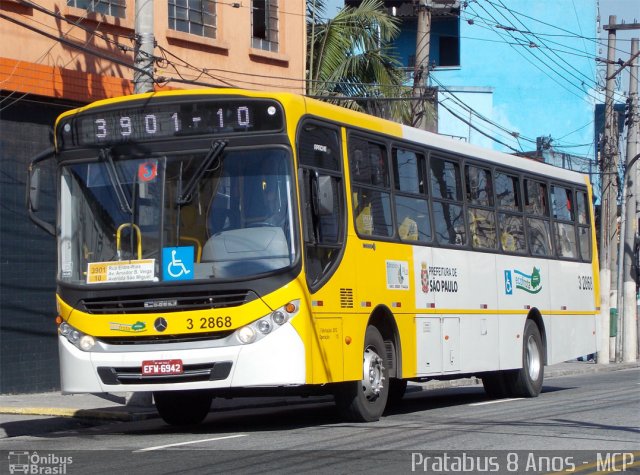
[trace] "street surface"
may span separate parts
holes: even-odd
[[[388,473],[435,472],[426,457],[447,453],[473,458],[474,472],[487,471],[502,473],[537,473],[586,467],[582,473],[595,473],[597,468],[621,468],[624,460],[627,472],[640,468],[640,370],[636,369],[546,379],[542,394],[538,398],[493,400],[487,398],[481,387],[473,386],[424,391],[417,385],[411,385],[401,405],[389,411],[379,422],[366,424],[344,423],[336,416],[333,404],[328,398],[299,399],[299,404],[253,409],[227,409],[212,411],[202,425],[186,428],[169,427],[159,418],[132,422],[80,421],[74,419],[31,416],[0,415],[0,424],[8,436],[0,440],[0,473],[6,473],[7,451],[37,451],[40,457],[50,454],[60,457],[75,457],[74,463],[64,465],[67,473],[132,473],[132,462],[136,473],[237,473],[260,472],[297,473],[304,472],[327,473]]]

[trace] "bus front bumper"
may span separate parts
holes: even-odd
[[[59,337],[61,388],[63,393],[128,392],[197,389],[215,389],[263,386],[270,387],[306,384],[305,348],[300,336],[290,324],[286,324],[277,331],[251,344],[191,349],[171,349],[169,344],[163,345],[155,344],[146,346],[136,345],[135,351],[122,350],[102,352],[86,352],[79,349],[63,337]],[[177,362],[182,363],[183,373],[175,375],[142,375],[143,362]]]

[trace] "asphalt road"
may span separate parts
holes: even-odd
[[[332,403],[326,399],[307,399],[293,405],[252,409],[213,411],[200,426],[178,429],[165,425],[160,419],[100,424],[67,419],[30,416],[3,416],[0,420],[8,436],[0,441],[0,474],[10,461],[19,459],[19,452],[32,457],[35,450],[44,461],[34,458],[41,465],[51,462],[65,469],[65,474],[82,473],[310,473],[436,473],[455,472],[465,466],[445,466],[441,463],[472,463],[473,472],[514,473],[540,473],[582,467],[584,474],[607,469],[640,470],[640,369],[620,371],[562,377],[547,380],[539,398],[490,400],[480,387],[457,387],[428,391],[412,385],[401,405],[389,411],[379,422],[366,424],[344,423],[337,417]],[[442,461],[443,454],[454,458]]]

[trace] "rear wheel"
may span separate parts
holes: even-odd
[[[385,355],[384,341],[379,331],[374,326],[369,326],[366,331],[363,358],[363,380],[343,383],[335,396],[338,408],[342,416],[349,420],[357,422],[367,422],[378,421],[386,406],[389,394],[389,387],[388,366]]]
[[[165,391],[153,393],[156,408],[161,417],[167,424],[176,426],[197,424],[203,421],[209,412],[212,400],[212,396],[209,392],[200,390],[191,390],[187,391]]]
[[[544,374],[544,366],[543,347],[541,335],[537,325],[531,320],[527,320],[525,325],[523,343],[522,368],[513,372],[508,382],[509,390],[511,395],[519,397],[537,397],[541,391]]]

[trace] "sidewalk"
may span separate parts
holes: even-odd
[[[128,401],[124,394],[86,394],[64,395],[57,392],[29,394],[0,395],[0,414],[33,415],[121,421],[134,421],[159,417],[154,407],[146,398],[132,398]],[[554,377],[630,369],[640,367],[640,362],[626,363],[612,363],[608,365],[600,365],[589,362],[572,361],[545,367],[545,381]],[[212,405],[212,410],[225,410],[308,403],[309,399],[298,397],[282,397],[260,398],[253,397],[232,399],[215,398]],[[424,390],[463,386],[482,385],[478,378],[468,378],[448,381],[432,381],[425,383],[409,383],[419,386]]]

